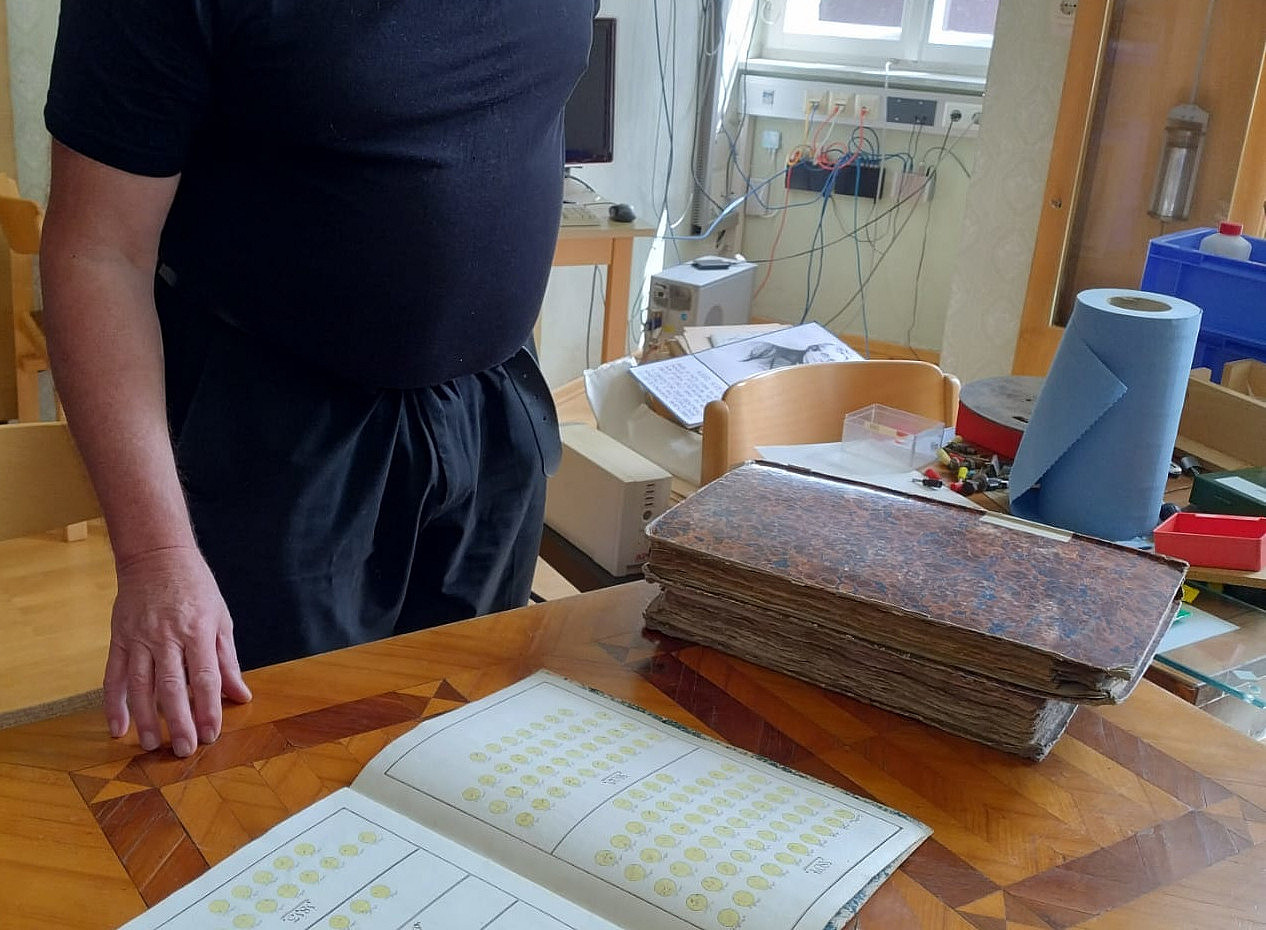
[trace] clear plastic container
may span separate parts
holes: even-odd
[[[874,404],[846,415],[842,437],[842,442],[846,453],[860,456],[891,471],[918,469],[935,461],[937,451],[943,443],[945,429],[943,423],[879,404]]]
[[[1198,248],[1201,252],[1242,260],[1249,260],[1251,252],[1251,243],[1242,235],[1243,229],[1242,223],[1221,222],[1218,231],[1201,239]]]

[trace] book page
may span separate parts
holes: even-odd
[[[684,425],[691,428],[701,425],[707,403],[720,398],[728,386],[753,375],[776,368],[832,361],[859,360],[862,356],[818,323],[813,322],[746,336],[687,356],[651,362],[629,368],[630,373]]]
[[[930,832],[905,816],[705,738],[548,673],[538,673],[516,685],[421,725],[379,753],[356,782],[358,788],[484,854],[600,915],[629,926],[818,930],[856,910],[875,885]]]
[[[727,384],[692,355],[688,355],[632,367],[629,372],[685,426],[694,427],[702,424],[705,406],[711,401],[720,398]]]
[[[280,928],[335,930],[618,930],[613,925],[349,789],[342,789],[286,820],[128,924],[123,930],[274,930]]]
[[[824,362],[857,360],[863,357],[820,324],[811,322],[726,343],[698,353],[695,357],[728,386],[756,374],[776,368]]]

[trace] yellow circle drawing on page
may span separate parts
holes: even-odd
[[[741,917],[738,912],[729,908],[727,908],[720,911],[717,916],[718,923],[729,930],[738,927],[741,922]]]

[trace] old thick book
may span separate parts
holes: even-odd
[[[379,752],[353,784],[287,819],[130,923],[126,930],[239,930],[287,927],[341,930],[640,930],[646,928],[781,930],[840,928],[884,878],[931,832],[916,820],[707,738],[543,671],[493,695],[423,723]]]
[[[1120,702],[1137,683],[1176,611],[1185,563],[1106,542],[869,485],[764,463],[751,463],[735,469],[662,515],[648,527],[651,543],[648,577],[683,595],[699,593],[722,597],[759,617],[796,619],[806,640],[805,649],[841,636],[1006,685],[1025,695],[1075,703]],[[747,627],[737,623],[730,636],[742,639]]]

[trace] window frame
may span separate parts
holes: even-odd
[[[772,59],[863,66],[982,77],[986,74],[993,37],[988,45],[952,45],[930,41],[934,13],[940,12],[947,0],[905,0],[899,39],[867,38],[844,35],[806,34],[786,31],[788,6],[793,8],[793,19],[799,19],[804,11],[816,4],[818,0],[769,0],[770,8],[762,19],[761,56]]]

